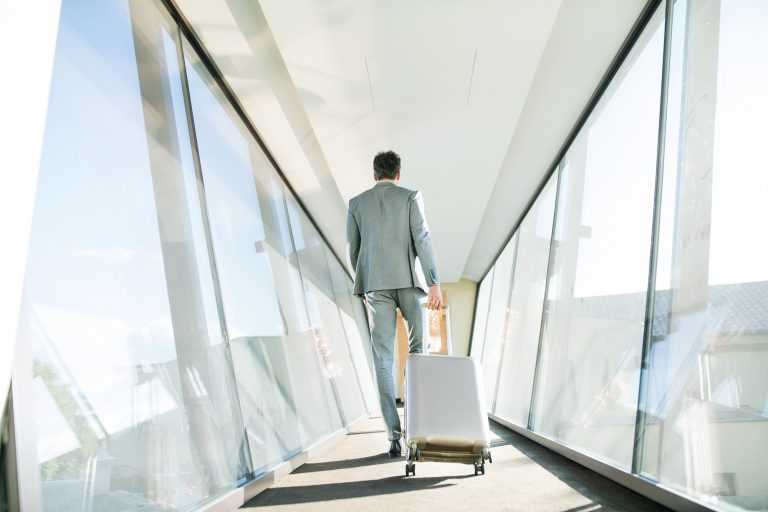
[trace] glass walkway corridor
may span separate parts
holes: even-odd
[[[349,0],[10,0],[0,4],[0,127],[0,512],[50,512],[296,510],[501,510],[579,512],[598,510],[768,510],[768,163],[768,0],[401,1]],[[405,477],[404,458],[389,458],[372,351],[370,305],[356,294],[345,231],[349,201],[374,185],[372,157],[390,148],[402,155],[402,186],[421,192],[434,247],[444,308],[430,313],[425,329],[430,357],[469,356],[480,365],[494,461],[477,477],[468,465],[419,462],[417,475]],[[397,399],[402,399],[408,328],[398,319],[393,374]]]
[[[403,458],[389,459],[381,453],[381,437],[380,418],[373,417],[352,428],[344,440],[316,459],[303,465],[289,476],[247,502],[243,509],[254,512],[287,510],[310,511],[336,510],[341,511],[441,510],[446,512],[478,509],[534,511],[611,511],[628,510],[644,512],[669,510],[503,427],[496,425],[492,426],[492,443],[493,463],[489,464],[485,475],[474,477],[471,465],[429,463],[418,463],[418,477],[404,478]]]

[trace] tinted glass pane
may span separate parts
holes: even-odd
[[[478,286],[474,322],[472,336],[472,342],[470,352],[471,356],[479,359],[482,355],[490,301],[490,296],[493,280],[494,266],[487,274]]]
[[[365,402],[366,412],[378,408],[378,397],[374,383],[375,376],[372,360],[372,350],[369,329],[366,319],[362,299],[353,295],[353,281],[326,247],[326,252],[331,272],[335,294],[345,332],[349,343],[349,348]]]
[[[495,410],[495,414],[523,426],[527,426],[536,359],[538,350],[546,278],[555,201],[557,176],[554,175],[521,224],[517,235],[518,241],[505,334]]]
[[[534,429],[593,456],[626,468],[631,464],[635,425],[651,234],[657,147],[663,37],[662,12],[658,10],[598,105],[569,149],[562,164],[552,267],[549,272],[545,319],[534,411]]]
[[[644,474],[691,495],[723,507],[730,505],[757,510],[768,509],[768,481],[764,469],[768,450],[768,250],[764,226],[767,213],[768,172],[763,148],[768,137],[768,61],[767,2],[739,0],[718,2],[677,2],[674,11],[664,185],[652,344],[649,357],[644,448],[641,467]]]
[[[189,46],[185,45],[188,76],[212,235],[224,308],[234,359],[235,368],[254,466],[261,468],[279,461],[326,436],[339,427],[339,414],[327,380],[323,375],[309,321],[281,183],[270,163]]]
[[[228,349],[222,335],[198,193],[183,97],[175,27],[152,2],[63,2],[29,259],[22,336],[32,353],[37,449],[45,510],[59,511],[190,508],[235,486],[249,470],[243,453],[244,430],[237,403]]]
[[[492,410],[498,375],[500,350],[506,326],[510,285],[517,234],[507,245],[494,266],[493,283],[490,295],[489,310],[482,356],[482,365],[487,403],[488,408]]]
[[[345,424],[358,419],[366,412],[358,378],[348,347],[339,309],[337,305],[331,276],[326,255],[326,248],[320,235],[304,213],[300,211],[293,198],[288,198],[288,207],[292,230],[302,276],[309,316],[310,327],[323,370],[323,377],[332,383],[332,388],[343,411]]]

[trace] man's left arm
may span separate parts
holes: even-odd
[[[439,286],[440,282],[430,233],[425,219],[423,201],[420,191],[414,191],[409,198],[410,220],[410,228],[412,240],[429,288],[429,295],[427,300],[427,304],[430,309],[438,309],[442,307],[442,295]]]

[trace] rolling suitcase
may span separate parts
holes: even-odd
[[[406,366],[405,434],[407,451],[406,458],[406,476],[415,475],[415,463],[423,461],[435,461],[474,464],[475,474],[485,474],[485,460],[492,462],[490,450],[490,435],[480,365],[475,359],[467,357],[433,356],[413,354],[408,359]]]

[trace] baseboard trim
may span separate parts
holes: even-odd
[[[503,419],[489,412],[488,417],[503,426],[607,478],[633,491],[675,511],[688,512],[708,512],[720,510],[711,505],[694,499],[688,496],[627,472],[575,450],[549,438]]]
[[[369,419],[369,415],[367,414],[352,422],[346,427],[335,432],[326,438],[312,445],[291,458],[272,467],[249,482],[242,486],[203,504],[195,510],[198,512],[231,512],[239,508],[259,494],[287,476],[302,465],[315,459],[325,453],[344,438],[354,426]]]

